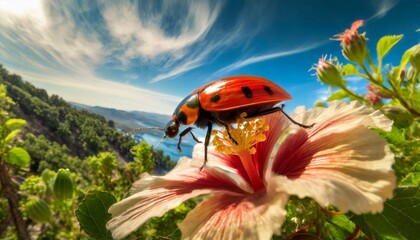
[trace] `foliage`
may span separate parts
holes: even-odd
[[[115,197],[111,194],[107,192],[93,191],[89,191],[85,196],[76,212],[77,217],[79,222],[81,226],[88,235],[96,239],[112,239],[110,231],[106,229],[105,225],[107,221],[111,220],[111,215],[107,211],[112,204],[116,202]]]
[[[136,159],[128,164],[128,168],[136,175],[138,175],[143,172],[148,172],[150,173],[153,169],[153,164],[154,166],[152,147],[146,143],[145,142],[141,142],[141,143],[135,146],[131,149],[131,152],[135,158]]]
[[[317,102],[315,106],[322,107],[327,105],[328,101],[339,100],[356,100],[383,113],[394,122],[392,131],[388,132],[382,130],[374,129],[389,143],[390,149],[395,153],[395,162],[394,167],[398,180],[399,187],[395,190],[394,198],[385,202],[384,211],[379,214],[354,215],[350,213],[345,214],[320,208],[316,206],[302,205],[302,200],[295,199],[289,202],[288,215],[293,221],[288,220],[285,226],[287,239],[291,239],[297,236],[327,239],[415,239],[420,233],[419,191],[420,187],[420,93],[419,88],[420,76],[420,43],[405,51],[401,58],[399,65],[383,64],[384,58],[403,37],[403,35],[394,35],[381,37],[376,44],[376,60],[372,59],[368,50],[362,59],[353,59],[348,57],[351,53],[343,51],[343,55],[349,62],[341,63],[337,57],[321,58],[316,68],[318,79],[329,86],[331,93],[326,102]],[[360,81],[367,81],[366,93],[354,90],[350,86],[351,80],[356,78]],[[329,74],[336,71],[340,72],[340,76]],[[353,45],[357,47],[365,48],[367,46]],[[358,36],[364,39],[364,33]],[[360,51],[354,48],[355,52]]]
[[[133,140],[129,136],[125,136],[111,127],[112,125],[104,117],[82,110],[78,110],[71,106],[57,95],[48,96],[47,91],[35,87],[31,84],[25,81],[19,76],[14,74],[10,74],[0,65],[1,72],[0,83],[6,85],[9,97],[16,103],[10,110],[13,114],[27,120],[28,124],[27,129],[36,136],[43,135],[45,139],[51,142],[55,142],[68,148],[68,154],[74,157],[83,158],[104,151],[115,149],[128,161],[133,160],[129,150],[135,145]],[[40,165],[37,159],[33,161],[33,165]]]
[[[26,121],[25,120],[10,118],[8,112],[9,108],[13,105],[13,101],[7,96],[5,87],[0,85],[0,103],[5,104],[0,106],[0,182],[2,196],[7,199],[9,212],[14,221],[14,224],[16,228],[17,236],[21,239],[29,239],[29,235],[26,229],[26,223],[24,222],[20,210],[19,212],[18,194],[13,182],[13,172],[24,172],[28,169],[24,168],[30,163],[30,157],[28,153],[25,149],[16,146],[16,139]]]
[[[100,193],[101,199],[111,195],[113,199],[109,204],[125,197],[132,183],[145,171],[151,172],[155,168],[153,160],[159,162],[158,171],[170,170],[175,164],[159,150],[156,158],[150,158],[153,154],[151,147],[144,143],[136,147],[133,140],[112,128],[113,124],[101,116],[75,109],[57,95],[48,96],[45,90],[39,89],[24,81],[18,75],[10,74],[0,64],[0,87],[0,153],[2,164],[8,164],[6,168],[10,178],[10,188],[15,192],[17,211],[21,211],[22,226],[28,237],[18,237],[23,239],[29,239],[29,235],[41,239],[86,239],[90,233],[88,222],[79,223],[76,217],[76,209],[80,216],[93,193]],[[14,238],[18,236],[18,230],[13,224],[8,202],[9,196],[4,195],[0,200],[0,237]],[[126,162],[135,159],[130,171]],[[102,214],[107,214],[108,205],[102,209]],[[101,217],[103,230],[105,226],[106,218]],[[91,215],[97,222],[98,215]],[[20,186],[13,183],[20,182]]]

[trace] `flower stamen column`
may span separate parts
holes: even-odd
[[[238,155],[251,183],[253,190],[257,191],[263,188],[264,184],[261,177],[258,172],[254,162],[252,156],[256,151],[254,145],[258,143],[266,140],[265,132],[269,131],[269,127],[262,118],[258,118],[249,120],[245,118],[246,114],[244,113],[238,121],[236,128],[229,128],[229,132],[232,138],[236,140],[237,144],[233,143],[230,138],[227,129],[223,131],[213,131],[213,144],[215,147],[215,151],[228,155]]]

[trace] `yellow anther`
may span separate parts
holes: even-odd
[[[231,136],[237,143],[232,142],[226,129],[222,130],[216,130],[212,131],[213,139],[213,145],[215,146],[215,150],[220,153],[237,155],[244,150],[248,150],[250,154],[255,154],[256,150],[254,145],[258,143],[266,140],[265,132],[269,130],[268,124],[261,118],[245,119],[246,113],[242,113],[238,119],[236,128],[229,127],[229,132]]]

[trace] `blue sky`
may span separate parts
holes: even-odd
[[[380,37],[387,34],[405,34],[404,38],[384,61],[396,64],[405,49],[419,43],[420,33],[415,31],[420,28],[420,0],[355,0],[349,1],[323,0],[288,1],[284,0],[259,1],[104,1],[0,0],[0,64],[36,85],[71,101],[126,110],[135,110],[171,114],[180,100],[193,90],[209,81],[226,76],[245,74],[265,77],[284,87],[294,98],[286,104],[288,112],[300,105],[312,106],[315,101],[325,98],[329,88],[324,86],[308,71],[321,55],[330,54],[341,56],[339,42],[330,40],[334,35],[342,32],[358,19],[366,20],[361,32],[366,30],[370,48],[374,55],[375,44]],[[351,86],[363,92],[366,82],[354,81]]]

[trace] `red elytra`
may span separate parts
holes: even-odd
[[[178,134],[180,125],[195,125],[200,128],[207,128],[205,140],[205,160],[203,166],[205,166],[207,159],[207,148],[209,144],[213,124],[226,127],[231,140],[235,143],[237,142],[230,136],[228,128],[229,124],[235,122],[242,113],[246,113],[246,118],[251,118],[261,116],[275,112],[280,111],[290,120],[295,124],[306,128],[313,127],[298,123],[292,119],[283,111],[282,107],[275,106],[280,102],[291,99],[289,93],[273,82],[265,78],[254,76],[232,76],[210,82],[206,84],[194,91],[181,101],[173,113],[172,118],[167,124],[164,129],[165,133],[164,137],[175,138]],[[190,132],[195,141],[200,142],[192,132],[193,127],[188,127],[179,134],[178,150],[181,151],[180,145],[183,137]]]

